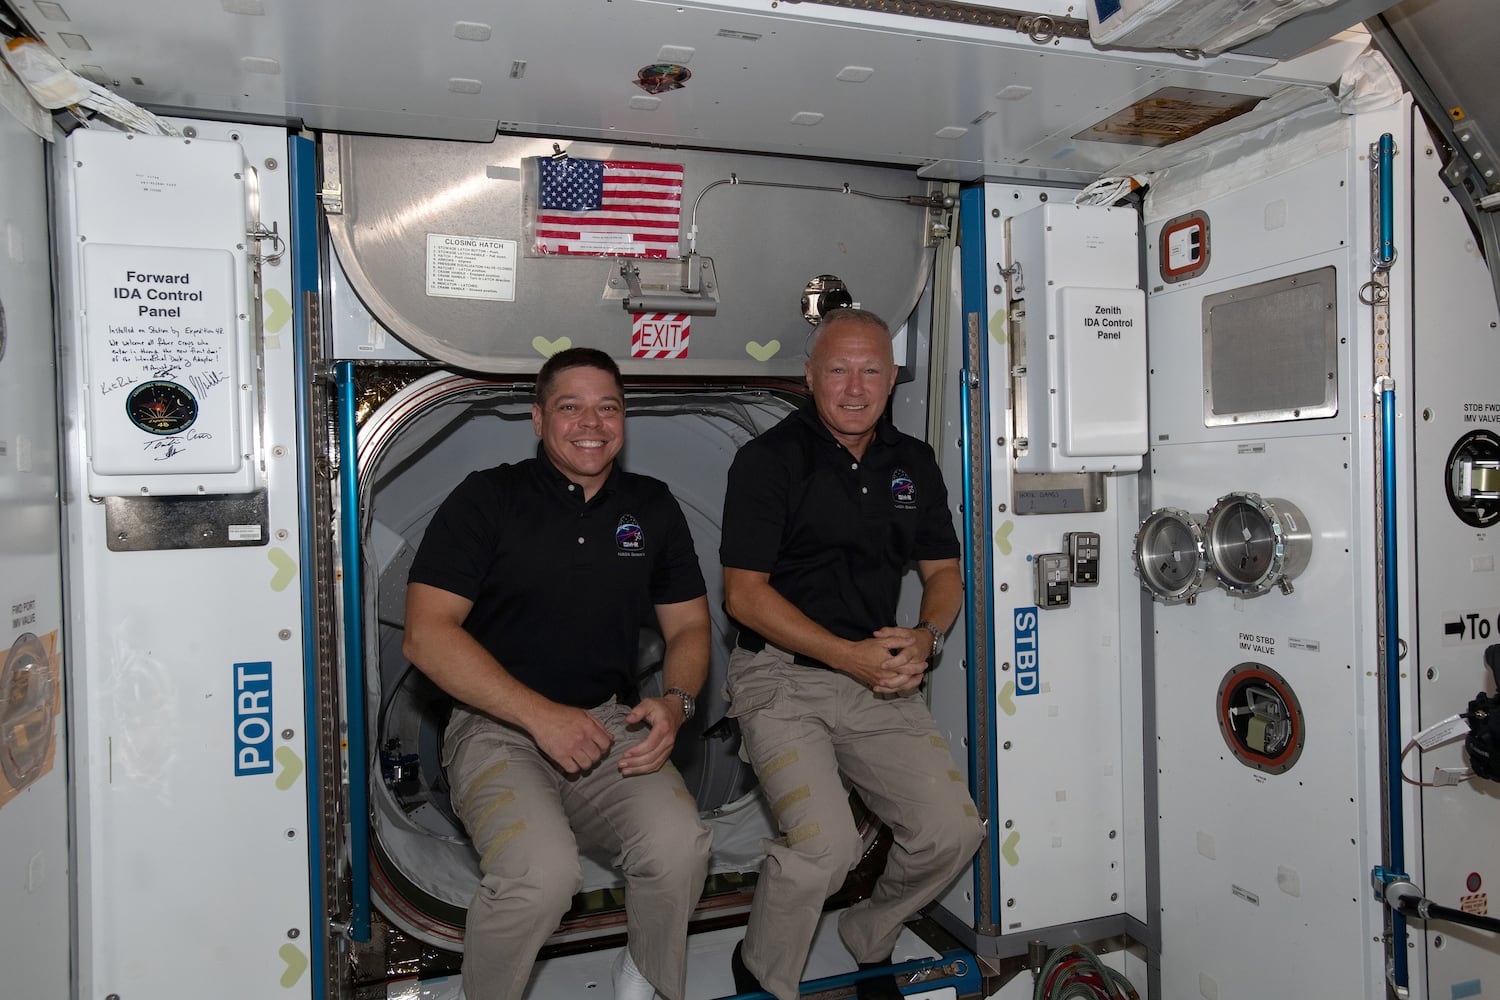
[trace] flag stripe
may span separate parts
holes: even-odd
[[[595,231],[603,229],[615,229],[635,231],[657,235],[665,233],[677,234],[679,230],[676,220],[666,222],[654,219],[636,219],[610,215],[594,217],[584,216],[538,218],[536,226],[538,232],[547,229],[571,229]]]
[[[586,231],[590,236],[601,235],[618,236],[622,242],[674,244],[678,241],[677,234],[613,233],[607,230],[578,230],[537,230],[537,236],[560,240],[582,240]]]

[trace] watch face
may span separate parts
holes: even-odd
[[[137,386],[130,391],[125,402],[127,415],[135,426],[151,434],[168,435],[184,431],[194,423],[198,414],[198,402],[189,390],[176,383],[163,380],[153,380]]]

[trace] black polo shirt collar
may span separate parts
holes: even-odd
[[[539,440],[537,444],[535,469],[539,479],[550,487],[556,489],[565,500],[575,496],[579,504],[600,502],[614,494],[620,486],[622,474],[621,464],[617,455],[604,482],[591,500],[584,501],[584,487],[572,480],[556,467],[545,450],[544,444]]]
[[[814,400],[810,395],[802,403],[797,412],[797,417],[810,428],[817,438],[840,449],[847,451],[847,447],[837,440],[820,417]],[[901,434],[890,419],[888,408],[876,422],[874,440],[884,445],[896,445],[900,440]]]

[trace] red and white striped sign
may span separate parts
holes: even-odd
[[[672,359],[686,358],[688,354],[691,316],[687,314],[649,313],[634,313],[631,346],[631,358]]]

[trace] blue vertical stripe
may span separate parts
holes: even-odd
[[[350,937],[362,943],[370,939],[370,912],[368,770],[365,701],[361,551],[357,470],[357,438],[354,363],[341,361],[334,366],[338,400],[340,517],[339,538],[343,579],[343,643],[345,667],[345,682],[351,878],[351,906]]]
[[[962,443],[964,499],[967,525],[964,557],[967,645],[970,684],[968,718],[970,791],[976,802],[984,801],[991,826],[984,850],[988,854],[989,898],[997,907],[999,896],[998,839],[992,826],[998,814],[998,793],[994,770],[997,758],[993,705],[996,682],[992,656],[979,662],[975,622],[986,622],[987,648],[993,653],[995,637],[992,574],[976,581],[974,567],[974,546],[988,544],[992,535],[991,508],[990,432],[986,394],[988,389],[987,278],[983,188],[964,189],[960,195],[960,266],[965,360],[960,382],[964,417]],[[985,872],[981,865],[974,874],[975,923],[999,923],[999,912],[981,913]],[[981,406],[983,414],[981,438],[974,441],[968,415],[972,406]],[[968,317],[978,315],[981,336],[976,351],[969,351]],[[980,711],[989,714],[988,737],[981,747],[977,729]],[[982,483],[972,482],[975,455],[982,456]],[[989,777],[985,788],[976,786],[981,760]],[[979,678],[988,678],[989,697],[981,704]],[[984,500],[975,504],[976,489]]]
[[[302,610],[305,784],[307,808],[310,920],[308,939],[313,1000],[323,1000],[327,989],[322,977],[325,966],[325,933],[328,919],[322,874],[328,846],[321,841],[321,782],[318,747],[318,649],[315,624],[314,553],[311,528],[313,443],[309,396],[307,295],[319,291],[319,274],[316,205],[317,190],[315,146],[311,140],[292,135],[289,140],[288,159],[291,203],[290,252],[292,265],[298,510],[299,514],[299,558]]]

